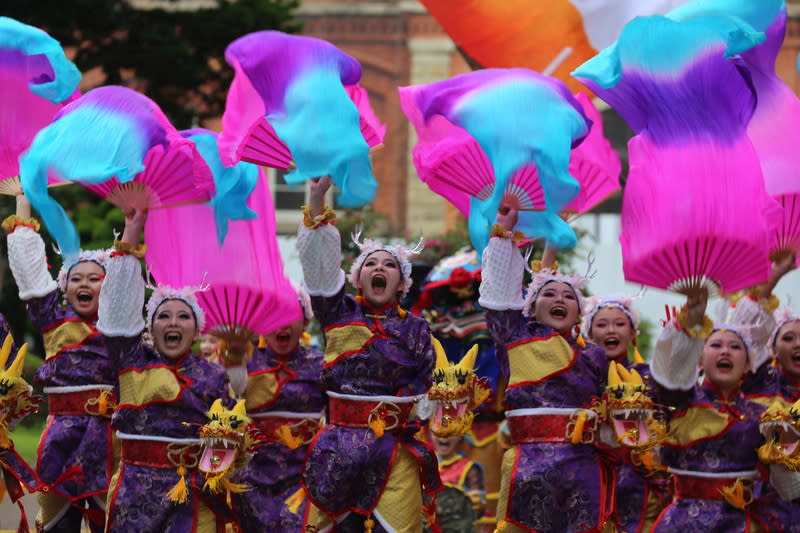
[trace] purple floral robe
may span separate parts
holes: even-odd
[[[117,337],[105,337],[108,350],[121,376],[128,371],[141,372],[156,368],[166,368],[172,371],[181,385],[181,392],[174,401],[159,401],[156,397],[139,405],[121,389],[119,405],[112,418],[113,429],[123,433],[167,437],[177,439],[198,439],[198,428],[208,422],[206,412],[218,397],[231,406],[227,374],[223,368],[191,353],[174,363],[162,359],[152,346],[144,344],[139,338]],[[201,490],[205,479],[196,468],[190,469],[186,477],[189,494],[187,502],[178,504],[170,502],[165,495],[180,480],[175,467],[161,468],[121,463],[118,480],[109,499],[106,532],[133,533],[183,533],[195,531],[195,513],[199,498],[216,514],[218,528],[231,517],[222,496],[213,496]],[[141,394],[148,395],[148,382]]]
[[[330,361],[327,352],[321,375],[321,382],[325,390],[345,394],[367,396],[408,396],[425,394],[430,387],[435,359],[428,324],[424,319],[399,311],[396,305],[375,312],[359,303],[342,289],[333,297],[312,296],[313,312],[327,333],[331,328],[353,324],[362,324],[373,332],[372,340],[360,348]],[[377,504],[390,471],[395,447],[402,445],[409,449],[419,462],[422,482],[430,494],[442,487],[435,455],[430,447],[414,438],[417,428],[413,423],[404,428],[388,432],[377,438],[370,428],[329,425],[321,430],[312,444],[304,466],[303,483],[312,502],[331,515],[339,515],[349,510],[362,515],[369,515]],[[363,529],[363,518],[354,522],[354,527]],[[338,526],[341,531],[349,531],[346,521]],[[383,531],[378,522],[375,532]]]
[[[507,520],[529,531],[560,533],[597,531],[608,517],[607,484],[614,475],[593,444],[550,443],[520,443],[507,452],[518,454],[509,479],[504,477],[502,485],[510,485],[506,516],[497,516],[498,520]],[[504,400],[506,410],[533,408],[575,408],[588,407],[593,399],[603,393],[607,377],[608,361],[603,349],[588,342],[586,348],[580,348],[572,338],[567,340],[574,353],[572,363],[562,371],[532,384],[513,375],[509,361],[509,346],[521,343],[544,341],[557,334],[547,325],[529,320],[516,310],[498,311],[491,310],[486,313],[488,326],[495,341],[507,349],[498,350],[501,368],[510,377]],[[525,353],[516,355],[530,359],[529,365],[538,365],[537,355]]]
[[[746,399],[742,391],[736,390],[726,398],[706,380],[702,385],[688,391],[669,390],[658,387],[658,398],[675,409],[670,422],[671,439],[662,445],[662,464],[674,469],[705,472],[739,472],[756,470],[759,464],[756,451],[761,442],[758,421],[765,407]],[[776,512],[774,493],[761,479],[754,481],[753,492],[756,500],[742,511],[722,500],[684,498],[674,500],[661,514],[653,530],[657,533],[695,533],[717,531],[748,533],[757,524],[769,531],[780,526],[780,516]],[[727,426],[714,435],[715,428],[698,426],[691,422],[692,409],[712,409],[727,417]]]
[[[284,501],[299,489],[304,459],[308,450],[308,445],[302,445],[293,450],[283,444],[275,442],[265,442],[258,447],[256,454],[242,471],[236,481],[248,485],[251,490],[231,496],[234,509],[243,531],[299,531],[302,526],[304,507],[299,508],[298,513],[291,513]],[[283,360],[269,348],[256,350],[247,365],[249,375],[254,376],[262,372],[275,372],[278,378],[278,389],[275,397],[265,405],[257,406],[249,415],[273,411],[304,413],[322,413],[326,405],[326,397],[319,384],[323,354],[317,350],[300,347]],[[246,389],[245,398],[249,395]]]
[[[50,416],[39,447],[36,471],[44,484],[52,485],[51,490],[66,498],[74,501],[96,495],[102,495],[107,491],[112,473],[111,434],[109,417],[88,415],[62,415]],[[96,321],[83,321],[69,305],[59,305],[64,293],[57,289],[43,297],[30,299],[26,302],[29,315],[33,323],[45,335],[46,359],[36,372],[34,380],[37,385],[44,387],[56,387],[90,385],[115,385],[116,375],[107,353],[103,336],[94,327]],[[48,334],[70,321],[85,323],[93,332],[80,343],[64,346],[56,346],[47,342]]]

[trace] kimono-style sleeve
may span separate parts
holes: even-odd
[[[651,372],[657,386],[656,395],[658,401],[672,407],[683,408],[689,404],[694,396],[699,376],[699,364],[702,354],[704,339],[687,334],[676,322],[672,321],[666,324],[656,342],[651,363]]]
[[[140,337],[141,333],[145,326],[142,314],[144,302],[144,281],[141,275],[141,267],[138,259],[132,255],[120,255],[111,258],[108,262],[106,277],[100,290],[97,329],[107,337]]]
[[[18,287],[20,300],[28,301],[34,298],[42,298],[56,291],[58,287],[48,270],[44,241],[35,229],[38,224],[31,224],[25,225],[21,223],[11,224],[13,218],[9,217],[2,225],[8,232],[7,243],[8,249],[9,265]]]
[[[341,268],[341,245],[339,232],[335,227],[329,224],[322,224],[312,228],[302,223],[298,230],[297,247],[304,275],[304,283],[309,296],[333,296],[340,292],[344,284],[345,277],[344,272]]]

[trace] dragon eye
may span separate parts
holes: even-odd
[[[442,383],[445,379],[445,377],[443,372],[438,371],[434,373],[434,381],[437,383]]]
[[[466,382],[466,375],[459,375],[457,376],[459,384],[464,385]]]
[[[230,425],[232,429],[236,429],[239,425],[241,421],[237,418],[234,416],[229,419],[229,425]]]
[[[216,413],[212,415],[211,420],[214,421],[219,421],[219,417]]]
[[[622,399],[624,395],[624,390],[620,388],[613,390],[614,396],[618,399]]]

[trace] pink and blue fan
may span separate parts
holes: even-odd
[[[207,290],[197,293],[198,300],[206,314],[205,331],[227,340],[238,339],[249,340],[254,335],[266,334],[302,317],[297,294],[285,275],[276,237],[275,213],[268,186],[261,170],[255,167],[260,175],[247,201],[247,208],[258,216],[248,220],[231,220],[224,244],[219,244],[216,237],[216,217],[213,207],[207,204],[195,204],[150,212],[145,229],[146,261],[156,282],[174,287],[191,286],[208,286]]]
[[[0,17],[0,90],[2,94],[0,101],[0,194],[17,195],[22,193],[19,177],[19,157],[30,145],[38,131],[50,123],[56,113],[65,105],[79,96],[78,85],[81,79],[81,72],[66,57],[60,43],[41,30],[6,17]]]
[[[338,202],[342,207],[360,207],[372,201],[377,187],[369,157],[370,149],[382,145],[385,127],[380,124],[370,106],[366,91],[358,85],[361,75],[361,67],[358,61],[324,40],[272,31],[264,31],[246,35],[230,44],[225,53],[226,61],[235,69],[234,79],[228,93],[219,142],[221,159],[228,167],[241,160],[260,165],[291,171],[285,177],[287,184],[300,184],[311,178],[329,174],[340,191]]]
[[[209,130],[198,128],[179,132],[183,137],[195,143],[198,151],[205,161],[212,173],[215,185],[215,194],[210,203],[215,215],[216,232],[219,245],[223,244],[228,231],[228,225],[231,220],[249,220],[258,217],[257,213],[247,206],[247,202],[262,174],[257,165],[241,162],[231,167],[225,167],[220,159],[217,142],[218,134]]]
[[[180,136],[155,103],[140,93],[123,87],[107,86],[94,89],[65,107],[54,117],[53,122],[38,133],[29,149],[20,159],[22,186],[32,205],[40,212],[45,223],[66,257],[78,252],[77,232],[64,211],[47,193],[47,177],[51,175],[80,184],[124,209],[151,209],[180,204],[209,201],[214,193],[214,183],[210,170],[192,142]]]
[[[766,194],[759,156],[748,136],[748,126],[758,99],[738,56],[763,42],[765,36],[741,19],[721,14],[695,16],[679,22],[660,16],[633,19],[625,26],[618,41],[576,70],[574,75],[618,111],[637,135],[629,142],[630,170],[623,201],[621,239],[624,274],[628,281],[689,294],[704,288],[730,292],[757,284],[767,278],[769,267],[768,250],[769,236],[780,215],[779,205]]]
[[[575,234],[559,213],[575,198],[580,185],[571,172],[571,150],[587,136],[591,123],[579,102],[557,80],[523,69],[488,69],[454,77],[443,82],[400,88],[401,107],[417,131],[419,140],[413,151],[415,165],[422,180],[435,192],[443,196],[467,216],[473,245],[480,251],[485,247],[497,208],[502,204],[520,209],[518,229],[533,237],[541,237],[561,248],[570,248],[576,244]]]
[[[778,77],[775,71],[775,63],[786,33],[787,12],[784,0],[763,0],[757,3],[744,0],[708,0],[704,2],[693,2],[671,12],[667,16],[674,20],[681,20],[707,13],[722,12],[745,21],[757,31],[765,33],[767,39],[764,43],[743,52],[738,60],[742,67],[747,69],[757,96],[756,107],[747,129],[748,136],[755,147],[759,157],[767,191],[783,208],[782,219],[771,234],[770,258],[777,261],[786,254],[800,252],[800,149],[800,102],[792,89]]]

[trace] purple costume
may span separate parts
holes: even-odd
[[[285,500],[299,489],[303,465],[309,443],[319,426],[327,400],[319,385],[322,353],[314,349],[299,347],[285,358],[278,356],[269,347],[256,350],[247,364],[248,386],[244,394],[248,415],[268,439],[258,447],[256,454],[242,471],[236,481],[248,485],[250,490],[232,495],[232,503],[243,531],[297,531],[301,529],[304,506],[297,514],[288,509]],[[292,448],[278,438],[276,431],[280,425],[289,425],[293,436],[299,438],[299,446]]]
[[[153,347],[142,342],[141,335],[144,325],[141,312],[144,288],[138,259],[130,255],[110,259],[100,299],[98,328],[105,333],[107,348],[118,373],[119,403],[111,422],[121,442],[122,460],[110,487],[106,531],[123,533],[166,532],[172,533],[224,531],[224,523],[231,518],[223,496],[213,496],[202,490],[204,479],[197,466],[201,451],[198,428],[208,422],[206,412],[218,397],[231,404],[227,375],[224,369],[190,352],[174,361],[164,359]],[[166,496],[184,474],[189,496],[184,503],[173,503]]]
[[[110,411],[102,405],[113,405],[109,396],[117,379],[106,350],[102,336],[95,328],[95,320],[83,320],[70,305],[61,306],[62,293],[48,272],[43,241],[35,230],[35,221],[12,220],[12,224],[4,225],[8,230],[9,262],[20,292],[20,298],[27,303],[28,311],[33,324],[42,331],[46,355],[45,363],[36,371],[35,380],[48,396],[49,417],[38,448],[37,473],[49,494],[41,494],[42,511],[38,520],[50,531],[72,531],[79,528],[83,512],[89,520],[93,531],[102,531],[105,497],[113,467],[111,450]],[[66,503],[53,500],[53,495],[60,496]],[[84,509],[84,499],[88,499],[89,510]],[[73,507],[64,511],[70,501]],[[100,401],[103,396],[108,396],[107,401]]]
[[[608,361],[603,349],[593,343],[580,348],[574,338],[564,338],[547,325],[529,319],[520,312],[524,305],[521,294],[524,260],[510,238],[492,238],[484,253],[480,303],[485,308],[489,329],[496,343],[506,348],[498,351],[502,371],[509,378],[504,400],[513,448],[507,451],[503,461],[502,480],[497,519],[508,523],[512,531],[561,532],[581,532],[600,531],[609,517],[613,500],[613,471],[595,447],[598,422],[593,412],[586,410],[604,391],[608,370]],[[587,418],[578,445],[571,442],[577,419],[583,412]]]
[[[780,519],[775,508],[774,494],[761,479],[756,451],[761,441],[758,425],[763,406],[747,400],[739,389],[725,395],[706,380],[697,386],[697,365],[703,350],[704,339],[687,335],[676,321],[667,324],[656,345],[652,365],[653,375],[658,385],[658,399],[673,409],[667,439],[662,445],[662,462],[673,473],[675,482],[675,500],[660,514],[653,531],[659,533],[696,533],[710,531],[740,532],[745,533],[775,527]],[[745,492],[743,505],[723,496],[723,492],[734,489],[736,484],[743,485]]]
[[[313,227],[301,226],[297,244],[314,313],[325,331],[326,345],[321,382],[329,397],[328,425],[321,430],[311,445],[303,470],[303,485],[313,505],[306,512],[306,523],[328,531],[318,512],[324,513],[329,521],[336,520],[336,531],[364,531],[365,517],[375,516],[374,533],[394,530],[421,531],[421,484],[431,495],[442,487],[433,449],[413,437],[420,425],[408,421],[413,398],[426,393],[431,385],[434,355],[429,328],[425,320],[407,313],[394,304],[375,310],[344,292],[344,274],[339,266],[341,254],[338,230],[327,223]]]

